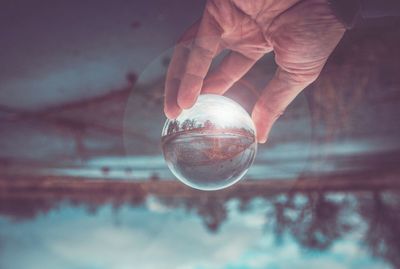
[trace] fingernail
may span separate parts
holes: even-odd
[[[190,100],[189,98],[185,97],[183,98],[178,98],[177,102],[179,107],[182,109],[188,109],[192,107],[196,101],[197,97],[195,100]]]
[[[164,109],[164,113],[168,119],[172,120],[177,118],[181,112],[180,108],[179,110],[178,108],[177,110],[172,112],[170,111],[165,111]]]
[[[263,138],[259,138],[258,140],[258,143],[262,144],[266,143],[267,139],[267,137]]]

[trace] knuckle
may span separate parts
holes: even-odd
[[[203,57],[208,59],[213,58],[214,54],[215,53],[211,50],[205,47],[199,39],[196,39],[192,46],[192,51],[193,53],[199,55],[197,56]]]
[[[318,64],[317,66],[312,66],[308,67],[304,65],[303,66],[283,67],[281,66],[282,70],[278,75],[279,79],[283,81],[286,81],[293,85],[300,85],[305,87],[313,82],[317,79],[319,75],[323,65]]]
[[[277,108],[275,107],[263,100],[262,100],[256,105],[255,109],[258,114],[263,118],[272,120],[273,121],[277,120],[280,116],[284,114],[285,108]]]

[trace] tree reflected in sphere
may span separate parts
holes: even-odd
[[[225,188],[239,181],[245,174],[251,165],[256,155],[257,145],[254,125],[249,115],[240,105],[228,98],[211,94],[200,95],[196,103],[192,108],[185,110],[174,120],[167,120],[162,131],[162,141],[164,157],[168,166],[174,175],[182,182],[191,187],[202,190],[216,190]]]

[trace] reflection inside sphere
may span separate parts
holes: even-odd
[[[199,96],[198,100],[192,108],[185,110],[174,120],[167,120],[163,128],[162,137],[163,153],[168,166],[175,176],[185,184],[200,190],[217,190],[230,186],[242,178],[254,160],[257,148],[254,125],[249,115],[240,105],[228,98],[221,96],[208,94]]]

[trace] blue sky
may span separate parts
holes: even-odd
[[[124,206],[118,211],[114,211],[111,206],[102,206],[97,213],[90,215],[81,207],[75,207],[65,204],[59,208],[28,221],[16,222],[0,217],[0,267],[4,269],[27,268],[32,269],[63,268],[101,269],[152,268],[203,269],[219,269],[264,268],[277,269],[302,268],[350,269],[355,268],[378,269],[391,268],[377,259],[373,259],[360,241],[363,229],[349,234],[337,242],[328,250],[324,252],[303,251],[288,235],[281,244],[277,244],[270,229],[265,229],[267,224],[264,216],[267,206],[253,206],[251,210],[243,213],[238,211],[236,202],[232,201],[228,204],[229,220],[223,224],[219,232],[214,234],[207,231],[197,215],[178,209],[167,208],[155,198],[149,198],[143,206],[135,208]]]

